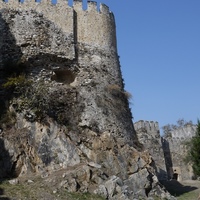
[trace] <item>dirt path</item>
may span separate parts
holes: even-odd
[[[200,194],[200,181],[194,180],[189,180],[180,182],[173,180],[169,181],[163,182],[163,184],[166,188],[172,195],[176,196],[178,200],[197,200]]]

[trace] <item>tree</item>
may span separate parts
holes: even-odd
[[[192,162],[192,164],[193,170],[195,175],[200,176],[200,120],[198,120],[197,125],[196,133],[194,137],[191,140],[189,144],[190,148],[188,154],[188,160]]]
[[[183,127],[185,125],[185,121],[182,117],[181,119],[177,120],[177,123],[179,127]]]
[[[161,128],[163,129],[163,133],[164,137],[171,137],[171,130],[172,132],[171,125],[169,124],[166,125]]]

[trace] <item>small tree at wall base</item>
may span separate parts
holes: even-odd
[[[196,176],[200,176],[200,120],[198,120],[197,124],[196,135],[193,137],[189,143],[190,148],[188,154],[188,160],[192,162],[192,165],[194,173]]]

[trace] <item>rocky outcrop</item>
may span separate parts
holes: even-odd
[[[100,135],[89,129],[84,129],[80,134],[76,134],[73,130],[69,131],[66,126],[62,126],[49,119],[48,124],[44,125],[38,122],[29,122],[25,120],[23,116],[17,116],[17,122],[14,128],[4,131],[1,140],[4,141],[4,152],[2,152],[6,159],[1,159],[1,165],[6,166],[7,171],[1,174],[13,177],[22,177],[34,174],[40,174],[42,178],[48,180],[55,173],[60,174],[53,178],[58,184],[55,189],[66,189],[70,192],[89,192],[101,195],[107,199],[125,199],[144,198],[158,196],[162,194],[163,198],[173,199],[168,193],[164,192],[162,187],[158,181],[154,170],[151,166],[153,162],[148,152],[140,152],[128,144],[122,147],[118,144],[115,138],[109,132],[105,132]]]
[[[97,35],[98,41],[94,45],[80,33],[80,24],[76,21],[81,17],[90,17],[90,15],[82,15],[82,8],[78,7],[80,1],[76,1],[74,9],[68,8],[67,26],[62,27],[60,21],[57,25],[55,19],[47,14],[45,9],[43,13],[39,7],[31,8],[21,5],[18,9],[6,4],[5,8],[1,10],[0,23],[1,38],[0,43],[1,96],[2,100],[1,125],[1,156],[0,163],[1,177],[20,177],[32,174],[40,174],[44,179],[61,170],[63,179],[58,186],[73,192],[89,192],[99,194],[108,199],[135,199],[162,196],[162,198],[173,199],[170,195],[163,190],[159,183],[155,174],[154,164],[148,152],[139,152],[141,146],[137,138],[132,122],[132,118],[128,103],[127,94],[124,89],[117,52],[115,38],[110,38],[114,31],[110,35],[109,30],[114,27],[113,22],[113,17],[104,5],[104,13],[96,13],[100,24],[106,20],[105,32],[109,35],[107,44],[103,39],[104,46],[100,43],[102,35]]]

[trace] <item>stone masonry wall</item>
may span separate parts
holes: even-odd
[[[171,131],[171,137],[163,137],[162,140],[163,148],[165,156],[166,165],[168,176],[169,179],[173,178],[181,181],[182,180],[188,180],[192,179],[194,175],[193,172],[191,164],[184,161],[186,157],[187,153],[187,147],[185,143],[188,141],[195,135],[196,127],[195,125],[186,125],[186,126],[178,128],[175,130]]]
[[[181,127],[172,131],[171,132],[172,138],[175,139],[179,140],[188,139],[194,136],[195,136],[196,127],[195,125],[191,126],[192,125],[187,125],[183,127]]]
[[[170,132],[171,136],[165,137],[161,137],[160,134],[158,122],[140,120],[140,121],[134,123],[134,127],[136,131],[138,139],[143,145],[145,149],[149,151],[156,165],[157,171],[158,180],[175,179],[179,181],[186,180],[191,180],[194,176],[191,164],[184,161],[186,157],[188,149],[185,143],[191,139],[195,135],[196,127],[195,125],[187,125],[183,127],[178,128]]]
[[[107,49],[116,51],[116,35],[115,24],[114,15],[110,12],[108,7],[106,5],[102,4],[100,6],[100,11],[97,11],[97,3],[95,2],[88,2],[88,10],[86,11],[85,12],[82,8],[82,2],[78,1],[74,1],[74,6],[73,6],[75,11],[77,24],[77,38],[78,42],[86,44],[93,46],[101,46],[101,48],[107,48]]]
[[[141,120],[133,124],[136,131],[138,139],[143,145],[145,149],[149,151],[155,163],[156,168],[156,172],[159,180],[166,180],[167,178],[167,176],[165,164],[164,153],[162,148],[161,139],[160,135],[159,126],[158,122],[150,121],[145,121]]]
[[[88,1],[88,10],[83,10],[82,5],[82,1],[78,0],[74,0],[73,7],[70,7],[67,0],[60,0],[57,4],[53,5],[50,0],[42,0],[40,3],[33,0],[25,0],[23,4],[18,1],[10,0],[6,3],[0,0],[0,9],[13,9],[23,11],[21,10],[26,10],[27,12],[31,10],[35,10],[36,12],[40,13],[46,18],[54,23],[66,33],[70,36],[74,36],[74,39],[81,43],[83,43],[94,46],[100,46],[104,48],[108,48],[117,51],[116,46],[116,41],[115,22],[113,14],[109,10],[107,6],[102,3],[100,7],[100,11],[97,11],[97,7],[96,2]]]

